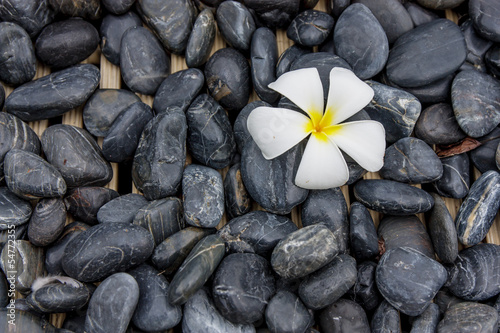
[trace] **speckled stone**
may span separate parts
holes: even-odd
[[[400,247],[386,251],[380,260],[376,270],[376,280],[379,291],[390,304],[403,313],[412,316],[420,315],[427,307],[438,291],[445,284],[447,277],[447,273],[445,268],[441,264],[418,251],[407,247]]]
[[[224,179],[223,186],[224,186],[225,206],[225,210],[228,220],[229,220],[247,213],[252,209],[252,200],[245,187],[242,180],[240,164],[238,163],[230,167]]]
[[[32,38],[36,37],[43,27],[50,23],[54,18],[55,14],[48,1],[44,0],[24,1],[26,0],[11,0],[7,1],[4,1],[0,7],[0,21],[13,22],[21,26],[29,35]]]
[[[470,161],[482,174],[490,170],[498,171],[495,158],[497,147],[500,142],[500,127],[496,127],[489,133],[482,137],[476,139],[483,144],[473,150],[469,152]]]
[[[61,115],[83,104],[92,94],[99,84],[100,76],[99,70],[96,66],[89,64],[79,64],[57,72],[52,73],[36,80],[28,82],[15,89],[7,98],[5,102],[5,110],[25,121],[33,121],[51,118]]]
[[[436,332],[437,327],[441,317],[439,310],[439,306],[435,303],[431,303],[427,308],[420,316],[416,317],[412,324],[412,331],[415,333],[429,333]]]
[[[281,95],[267,86],[276,80],[276,67],[278,59],[278,49],[275,34],[268,28],[262,27],[255,30],[252,36],[250,49],[251,71],[253,86],[260,99],[271,104],[277,103]]]
[[[32,80],[36,72],[36,59],[33,45],[29,35],[23,28],[16,24],[11,22],[0,22],[0,80],[7,84],[16,85],[22,84]]]
[[[54,9],[56,13],[62,14],[66,16],[72,16],[83,17],[84,19],[95,20],[101,18],[102,11],[101,4],[99,0],[48,0],[50,6]]]
[[[19,226],[29,221],[32,213],[32,208],[29,202],[18,197],[5,186],[0,188],[0,230],[5,230]]]
[[[453,263],[458,255],[458,246],[457,233],[454,222],[444,202],[438,194],[431,193],[435,203],[427,218],[427,225],[430,237],[434,246],[435,251],[440,260],[444,263]]]
[[[371,332],[369,323],[365,312],[360,305],[352,301],[345,299],[341,299],[332,304],[320,313],[319,318],[320,327],[324,333],[339,333],[348,332],[369,333]]]
[[[495,1],[487,0],[471,0],[469,3],[469,8],[470,16],[474,22],[474,26],[476,30],[479,34],[485,38],[494,42],[500,42],[500,29],[498,26],[500,21],[499,20],[500,9],[499,5]]]
[[[474,332],[495,333],[498,329],[498,314],[494,307],[484,304],[469,302],[462,302],[452,306],[445,312],[444,317],[439,323],[436,330],[440,333],[446,333],[459,332],[470,333]]]
[[[355,258],[360,261],[374,258],[379,254],[378,243],[378,237],[373,220],[367,208],[357,201],[351,204],[349,217],[350,239],[351,251]]]
[[[213,14],[211,10],[207,8],[202,11],[201,12],[196,19],[186,47],[185,56],[186,63],[188,67],[200,67],[208,60],[212,48],[215,41],[217,25]]]
[[[254,10],[257,17],[262,23],[264,25],[272,29],[286,29],[298,12],[300,4],[300,0],[243,0],[244,4],[250,9]]]
[[[244,145],[250,140],[251,140],[251,136],[248,130],[247,125],[247,120],[250,113],[256,108],[262,106],[272,106],[266,102],[260,101],[254,101],[246,105],[238,114],[234,123],[233,130],[235,139],[237,146],[238,151],[241,155]]]
[[[271,264],[275,272],[280,276],[287,279],[303,277],[315,271],[329,263],[339,253],[339,249],[332,232],[325,226],[321,224],[317,224],[302,228],[288,235],[279,242],[274,249],[271,258]]]
[[[132,178],[135,185],[145,196],[149,200],[153,200],[176,194],[180,186],[186,158],[186,147],[187,127],[185,114],[181,110],[176,110],[171,113],[158,115],[153,118],[145,127],[143,131],[137,148],[135,154],[132,167]]]
[[[283,332],[305,332],[312,322],[313,318],[311,314],[298,297],[294,294],[290,292],[281,290],[277,292],[269,301],[265,311],[265,317],[268,328],[272,333]]]
[[[63,231],[66,222],[67,212],[62,198],[51,198],[49,199],[43,199],[38,201],[29,222],[27,235],[30,242],[36,246],[46,246],[56,241]]]
[[[218,7],[216,13],[216,18],[218,27],[222,36],[229,45],[239,51],[244,52],[248,51],[250,48],[250,43],[254,32],[256,28],[255,22],[249,10],[244,4],[234,1],[223,1]]]
[[[121,15],[106,14],[102,20],[100,27],[100,31],[101,42],[100,40],[101,51],[108,61],[117,66],[120,64],[120,59],[121,39],[125,31],[132,27],[141,26],[142,22],[138,15],[131,11],[129,11]]]
[[[126,223],[106,223],[94,226],[83,232],[70,241],[65,248],[63,257],[62,266],[66,274],[82,282],[92,282],[100,280],[116,272],[124,271],[136,265],[143,263],[151,254],[154,248],[154,243],[153,238],[147,230],[139,226]]]
[[[324,12],[310,9],[302,12],[293,19],[287,30],[287,37],[293,41],[303,46],[310,47],[318,45],[324,42],[331,32],[334,25],[334,19],[328,14]]]
[[[123,14],[127,12],[130,13],[128,11],[131,7],[134,4],[135,0],[103,0],[101,1],[106,10],[107,10],[112,13],[118,15]]]
[[[415,3],[406,2],[408,3],[404,3],[404,5],[410,16],[412,21],[413,21],[414,26],[419,26],[419,25],[427,23],[435,19],[439,18],[439,17],[436,13],[421,6]]]
[[[371,325],[372,333],[383,333],[387,332],[396,333],[401,333],[400,322],[400,315],[398,311],[388,302],[384,299],[375,311],[371,320]]]
[[[355,283],[348,293],[352,298],[354,300],[365,309],[368,311],[372,311],[379,305],[383,298],[378,291],[375,279],[375,275],[377,264],[372,261],[367,260],[360,263],[357,267],[357,278]]]
[[[108,332],[125,333],[138,302],[140,292],[139,287],[135,279],[130,275],[126,273],[116,273],[105,280],[98,286],[91,299],[89,305],[86,315],[85,326],[85,332],[103,333]]]
[[[56,283],[50,283],[32,292],[26,299],[28,304],[36,311],[44,313],[57,313],[75,311],[84,307],[89,301],[96,287],[91,284],[83,284],[77,287],[68,284]]]
[[[470,186],[469,157],[466,153],[456,155],[441,159],[443,166],[443,177],[434,183],[435,190],[442,196],[458,199],[464,198],[467,194]]]
[[[280,76],[284,73],[290,70],[292,63],[298,58],[306,54],[311,53],[311,50],[296,44],[293,44],[282,53],[279,57],[278,62],[276,68],[276,77]]]
[[[109,201],[118,197],[120,195],[114,190],[103,187],[90,187],[80,187],[70,190],[65,197],[64,201],[67,209],[75,218],[85,223],[92,224],[97,224],[97,214],[100,208]]]
[[[143,207],[149,203],[142,195],[133,193],[129,193],[118,197],[113,199],[101,206],[97,213],[97,219],[99,223],[115,223],[119,222],[126,223],[132,223],[134,218],[139,210],[139,209]]]
[[[415,136],[421,139],[430,145],[434,144],[447,145],[455,143],[465,138],[466,135],[459,126],[452,109],[451,105],[444,103],[438,103],[430,106],[422,110],[420,116],[415,125]]]

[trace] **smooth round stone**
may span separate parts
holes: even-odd
[[[187,227],[166,238],[163,242],[156,246],[151,258],[152,264],[165,275],[169,275],[173,273],[178,269],[194,247],[200,240],[209,235],[214,233],[216,229],[211,229],[192,227]]]
[[[319,269],[329,263],[339,252],[339,247],[332,232],[324,225],[320,224],[315,224],[298,230],[289,234],[278,243],[272,252],[271,263],[274,270],[278,275],[286,279],[298,278],[303,277]]]
[[[267,326],[271,333],[286,332],[305,332],[313,320],[312,316],[298,297],[293,293],[286,291],[278,291],[269,301],[265,311],[265,317]]]
[[[209,94],[202,94],[197,97],[189,107],[186,113],[186,117],[188,128],[188,132],[187,143],[190,149],[191,155],[199,162],[209,167],[216,169],[221,169],[229,165],[236,150],[236,144],[230,122],[225,110]]]
[[[443,167],[440,160],[432,148],[425,142],[417,138],[407,137],[399,140],[385,150],[384,164],[379,173],[385,179],[395,180],[404,183],[419,184],[432,182],[440,179],[443,173]]]
[[[191,68],[195,67],[199,67],[206,63],[206,62],[210,56],[210,53],[215,41],[217,25],[211,9],[205,9],[199,14],[194,23],[193,28],[188,41],[185,52],[185,58],[187,66]]]
[[[323,333],[339,333],[348,332],[369,333],[371,332],[369,323],[365,312],[360,305],[352,301],[345,299],[339,299],[336,303],[332,304],[320,313],[319,318],[319,323]]]
[[[57,313],[75,311],[84,307],[89,301],[95,289],[95,286],[88,284],[81,284],[81,286],[76,287],[68,284],[56,283],[51,283],[33,291],[26,299],[28,304],[36,311],[44,313]]]
[[[104,5],[105,9],[114,14],[118,15],[123,14],[127,12],[130,13],[128,11],[131,7],[134,4],[135,0],[101,0],[102,4]]]
[[[140,102],[136,102],[123,110],[115,119],[102,143],[102,152],[105,159],[111,162],[119,163],[133,158],[135,152],[139,142],[143,129],[153,117],[152,109],[147,104]]]
[[[43,77],[24,84],[15,89],[7,98],[5,104],[5,110],[25,121],[34,121],[51,118],[61,115],[81,105],[90,97],[97,87],[99,83],[100,77],[99,69],[95,66],[90,64],[79,64],[57,72],[52,73]]]
[[[36,59],[32,42],[27,32],[17,24],[9,22],[0,22],[0,80],[7,84],[16,85],[31,81],[35,75],[36,71]]]
[[[467,196],[462,203],[459,209],[455,220],[458,238],[462,244],[470,246],[478,244],[485,237],[493,223],[496,215],[500,206],[500,174],[496,171],[491,170],[483,174],[473,183]]]
[[[417,0],[418,3],[423,6],[427,8],[437,10],[450,9],[456,7],[461,4],[465,0],[441,0],[437,1],[431,0]]]
[[[235,139],[237,146],[238,152],[241,154],[246,143],[251,140],[251,136],[248,130],[247,125],[247,120],[250,113],[256,108],[262,106],[266,106],[270,107],[271,105],[265,102],[261,101],[254,101],[246,105],[238,114],[234,123],[233,130]]]
[[[484,304],[469,302],[463,302],[453,306],[446,311],[443,318],[439,323],[436,330],[440,333],[463,332],[465,333],[472,332],[496,333],[498,329],[498,314],[494,307]]]
[[[350,242],[352,253],[357,260],[361,261],[375,258],[379,254],[378,241],[378,237],[373,220],[367,208],[358,202],[351,203],[349,219],[350,237]]]
[[[278,242],[293,232],[298,230],[296,225],[287,217],[270,213],[263,211],[251,211],[251,212],[231,220],[217,232],[225,242],[227,251],[231,253],[234,252],[242,252],[255,253],[261,255],[266,255],[272,251]]]
[[[187,302],[189,298],[195,294],[198,290],[202,288],[205,283],[214,272],[224,256],[225,250],[225,246],[223,240],[217,235],[208,235],[196,244],[175,274],[171,282],[169,294],[169,300],[171,304],[179,305]]]
[[[120,68],[124,82],[132,91],[143,94],[150,95],[154,95],[161,83],[170,74],[170,59],[164,50],[161,44],[155,36],[146,28],[141,26],[129,28],[122,36],[120,54]]]
[[[71,18],[69,19],[49,24],[42,31],[36,40],[35,46],[36,54],[39,60],[50,67],[61,68],[71,66],[79,63],[89,57],[97,48],[100,40],[98,31],[92,24],[80,18]]]
[[[250,49],[250,43],[254,32],[256,28],[255,22],[250,12],[247,7],[241,3],[234,1],[223,1],[218,7],[216,13],[216,18],[218,27],[222,36],[229,45],[239,51],[246,52]]]
[[[150,233],[142,227],[126,223],[106,223],[94,226],[83,232],[70,241],[65,248],[63,257],[62,266],[66,274],[80,281],[87,282],[92,282],[100,280],[116,272],[125,271],[133,266],[143,263],[152,254],[154,247],[154,240]]]
[[[430,258],[434,258],[434,251],[431,240],[427,232],[423,223],[419,219],[419,218],[413,215],[414,216],[385,216],[380,223],[378,227],[378,233],[379,237],[384,243],[385,250],[389,250],[404,247],[410,248],[423,254]]]
[[[103,19],[99,30],[101,39],[100,41],[101,51],[108,61],[117,66],[120,64],[120,59],[121,39],[125,31],[133,27],[142,26],[142,22],[138,15],[131,11],[130,11],[118,16],[111,14],[107,14]]]
[[[401,332],[400,325],[400,315],[398,311],[388,302],[385,299],[377,308],[374,313],[371,321],[371,325],[372,333],[397,332]]]
[[[60,331],[46,320],[39,316],[25,311],[19,310],[15,310],[15,324],[16,326],[12,326],[9,322],[11,319],[8,314],[12,314],[9,309],[3,307],[0,311],[0,327],[4,332],[8,332],[14,327],[15,330],[22,329],[26,332],[35,333],[48,333],[46,332],[55,333],[67,333],[67,331]],[[16,300],[16,308],[22,300]]]
[[[13,193],[22,198],[28,200],[33,200],[43,198],[58,197],[63,196],[66,192],[66,184],[62,176],[58,170],[38,155],[21,149],[12,149],[5,155],[4,164],[4,168],[6,185]]]
[[[276,66],[276,77],[280,76],[286,72],[289,71],[291,66],[294,61],[303,55],[310,53],[312,52],[309,48],[305,48],[297,44],[293,44],[282,53],[279,57],[278,62]]]
[[[365,309],[368,311],[374,310],[380,303],[383,298],[378,291],[376,284],[375,278],[375,274],[377,265],[375,262],[367,260],[360,263],[357,267],[357,278],[355,283],[348,293],[353,296],[353,300],[354,300]]]
[[[287,37],[293,41],[303,46],[310,47],[318,45],[324,42],[332,30],[334,25],[334,19],[327,13],[315,10],[307,10],[302,12],[293,19],[287,30]]]
[[[315,310],[321,309],[335,302],[347,292],[355,284],[357,277],[357,273],[356,262],[354,258],[346,254],[340,254],[334,258],[330,263],[306,277],[300,284],[298,292],[300,298],[308,308]]]
[[[9,229],[14,228],[28,222],[32,214],[32,208],[29,202],[22,199],[17,196],[6,187],[0,187],[0,230],[5,230]]]
[[[176,110],[168,114],[157,115],[145,126],[135,153],[132,168],[132,178],[135,185],[144,195],[149,200],[154,200],[177,194],[180,185],[186,159],[186,147],[187,127],[185,114],[181,110]]]
[[[137,0],[137,9],[142,19],[154,32],[158,37],[164,48],[173,53],[178,54],[182,54],[186,48],[193,24],[196,18],[196,11],[191,1],[187,0],[173,0],[166,2],[159,2],[155,0]]]
[[[366,81],[374,91],[374,96],[372,100],[364,109],[372,120],[379,121],[384,127],[387,141],[392,143],[402,138],[410,136],[421,113],[421,105],[419,100],[411,94],[403,90],[385,85],[379,83],[375,81]]]
[[[114,190],[103,187],[79,187],[73,189],[68,192],[64,200],[67,210],[77,219],[89,224],[97,224],[97,213],[102,206],[113,199],[117,198],[120,195]]]
[[[413,21],[414,26],[419,26],[419,25],[427,23],[440,17],[434,12],[422,7],[415,3],[411,3],[407,2],[408,3],[404,3],[404,5],[410,16],[412,21]]]
[[[237,163],[230,168],[225,176],[223,184],[225,199],[225,210],[228,220],[229,220],[247,213],[252,210],[252,200],[243,183],[241,172],[240,163]]]
[[[443,176],[433,184],[437,192],[442,196],[458,199],[464,198],[467,194],[470,186],[469,159],[468,155],[465,153],[464,153],[441,159],[443,166]]]
[[[246,253],[235,253],[228,256],[223,260],[215,273],[212,289],[214,302],[217,308],[225,318],[234,323],[243,324],[250,324],[262,320],[266,305],[275,292],[275,280],[270,266],[268,261],[262,257],[256,254]]]
[[[202,71],[198,69],[187,69],[176,72],[170,75],[162,82],[155,95],[153,106],[154,111],[158,114],[165,112],[169,112],[172,108],[178,108],[185,113],[195,98],[197,97],[204,85],[204,76]]]
[[[482,174],[490,170],[498,171],[496,163],[496,153],[497,147],[500,142],[500,127],[496,127],[489,133],[484,136],[476,139],[483,144],[473,150],[469,152],[470,161]]]
[[[48,0],[50,6],[54,9],[56,13],[63,14],[64,16],[77,17],[83,17],[84,19],[95,20],[100,18],[102,11],[101,4],[99,0]]]
[[[467,57],[467,61],[472,64],[479,67],[484,67],[484,58],[485,54],[490,48],[493,44],[493,42],[488,40],[483,39],[476,31],[474,27],[472,19],[467,19],[460,27],[464,35],[468,51]]]
[[[459,27],[454,23],[445,19],[437,19],[425,24],[421,25],[411,30],[403,35],[395,42],[388,59],[386,69],[389,80],[402,87],[415,87],[422,86],[443,78],[456,71],[462,64],[465,60],[467,52],[465,41],[462,33]]]
[[[253,86],[260,99],[271,104],[277,103],[281,95],[267,86],[276,80],[275,72],[278,59],[278,52],[275,34],[270,29],[265,27],[261,27],[254,32],[252,36],[250,50],[251,70]]]
[[[354,187],[354,194],[357,200],[368,208],[385,214],[398,215],[410,215],[425,212],[431,209],[433,205],[433,198],[426,192],[413,186],[389,180],[360,180]]]
[[[108,332],[124,333],[133,315],[135,309],[138,303],[140,290],[137,282],[132,276],[126,273],[116,273],[106,279],[98,286],[91,299],[89,305],[86,315],[85,326],[85,332],[103,333]]]
[[[436,332],[437,327],[441,317],[439,310],[439,306],[435,303],[431,303],[427,308],[420,316],[416,317],[412,324],[412,331],[415,333],[429,333]]]
[[[421,139],[430,145],[436,144],[445,145],[456,143],[465,138],[466,135],[459,126],[454,114],[451,106],[446,103],[438,103],[430,106],[422,110],[420,116],[415,125],[415,136]]]
[[[428,306],[438,291],[445,284],[447,277],[447,273],[445,268],[441,264],[418,251],[408,247],[401,247],[388,250],[381,258],[376,269],[376,280],[379,291],[390,304],[403,313],[412,316],[420,315]]]
[[[315,190],[309,191],[309,195],[302,205],[301,216],[302,226],[307,226],[319,223],[323,224],[328,227],[333,234],[340,252],[345,253],[348,249],[349,229],[348,214],[348,210],[345,198],[340,188],[332,188],[334,189],[322,190]]]
[[[487,74],[474,70],[467,70],[457,74],[453,82],[451,93],[453,109],[458,123],[464,132],[468,135],[475,138],[483,136],[492,131],[500,122],[500,107],[498,104],[498,99],[500,95],[500,83],[495,79]]]
[[[113,199],[101,206],[97,213],[97,219],[99,223],[116,223],[120,222],[125,223],[132,223],[136,215],[141,208],[145,206],[149,203],[143,196],[139,194],[129,193],[130,194],[123,195]]]
[[[0,8],[0,21],[13,22],[21,26],[29,35],[32,38],[36,37],[43,27],[50,23],[54,18],[55,14],[48,1],[44,0],[24,1],[26,0],[12,0],[3,2]]]
[[[223,108],[227,110],[230,115],[235,114],[243,108],[247,104],[250,94],[251,83],[250,68],[248,63],[244,56],[236,50],[231,48],[224,48],[215,52],[206,63],[204,72],[206,81],[210,94]]]
[[[163,240],[184,228],[185,226],[183,215],[183,208],[181,200],[175,197],[170,197],[153,201],[139,209],[133,221],[133,224],[141,226],[151,233],[155,242],[155,246],[160,244]]]
[[[471,0],[469,3],[469,10],[470,16],[474,22],[474,26],[477,32],[483,37],[494,42],[500,42],[500,30],[499,26],[500,22],[500,7],[498,3],[494,1],[488,0]]]
[[[446,205],[439,195],[431,193],[434,199],[435,204],[429,213],[427,220],[427,225],[430,237],[432,241],[436,254],[443,263],[453,263],[458,255],[458,247],[457,232],[454,221],[450,214]]]
[[[137,306],[132,317],[132,323],[141,330],[148,331],[164,331],[174,327],[181,321],[182,315],[182,311],[181,307],[170,304],[168,300],[169,284],[166,278],[148,264],[144,264],[128,272],[137,282],[139,289],[139,297]]]
[[[259,147],[258,147],[253,140],[247,143],[243,150],[241,158],[241,171],[243,182],[252,199],[265,209],[270,212],[283,215],[288,213],[297,205],[303,202],[307,197],[309,191],[299,187],[294,184],[294,178],[300,162],[301,152],[299,145],[293,148],[276,158],[271,160],[265,159]]]
[[[336,54],[347,61],[352,67],[353,72],[362,80],[368,79],[379,73],[384,67],[387,61],[389,54],[389,44],[386,33],[375,16],[372,13],[369,8],[362,4],[357,3],[347,7],[340,16],[335,26],[333,37]]]
[[[500,75],[500,47],[497,45],[493,45],[492,47],[488,49],[488,50],[484,56],[484,60],[487,68],[489,71],[497,77]]]
[[[255,333],[256,331],[255,327],[250,324],[235,324],[228,320],[220,314],[206,290],[200,289],[190,298],[184,306],[184,313],[182,321],[182,332],[187,333],[204,333],[210,331],[224,333]]]
[[[67,213],[64,201],[60,198],[51,198],[49,199],[45,199],[39,200],[35,207],[28,226],[28,238],[31,243],[36,246],[46,246],[56,241],[63,232],[66,221]]]

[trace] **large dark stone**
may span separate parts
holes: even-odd
[[[55,14],[48,1],[46,0],[34,0],[30,1],[22,0],[11,0],[7,1],[3,1],[0,7],[0,21],[13,22],[21,26],[29,35],[32,38],[36,37],[43,27],[51,22],[54,18]]]
[[[44,313],[58,313],[74,311],[81,309],[88,303],[96,287],[91,284],[82,284],[79,286],[54,282],[33,291],[26,299],[28,304],[35,310]]]
[[[454,221],[450,214],[446,205],[439,195],[431,193],[434,199],[435,204],[434,205],[426,219],[430,238],[431,238],[436,254],[443,263],[453,263],[458,255],[458,248],[457,231],[455,227]]]
[[[28,237],[31,243],[36,246],[46,246],[56,241],[63,231],[66,222],[67,214],[66,208],[62,199],[63,198],[52,198],[46,199],[39,200],[35,207],[28,226]]]
[[[255,13],[260,21],[266,26],[272,29],[279,28],[286,29],[293,19],[297,14],[299,10],[300,0],[244,0],[244,4],[249,8],[255,11]]]
[[[195,21],[186,47],[185,56],[186,63],[188,67],[200,67],[208,60],[212,48],[215,41],[217,25],[213,14],[210,9],[204,9],[198,16]]]
[[[310,325],[313,319],[312,315],[296,295],[287,291],[278,291],[269,301],[265,311],[266,324],[271,332],[305,332]]]
[[[469,9],[470,15],[474,23],[474,26],[479,34],[485,38],[494,42],[500,42],[500,30],[499,26],[500,8],[495,1],[487,0],[470,0],[469,3]]]
[[[456,155],[441,159],[443,166],[443,174],[441,178],[434,183],[437,192],[442,196],[458,199],[464,198],[468,193],[470,184],[469,157],[466,153]]]
[[[241,3],[234,1],[224,1],[217,7],[216,15],[217,25],[222,36],[230,46],[242,52],[247,52],[250,48],[251,39],[256,27],[253,17],[247,7]]]
[[[332,304],[320,313],[319,318],[319,323],[323,333],[344,333],[348,332],[369,333],[371,332],[369,323],[365,312],[360,305],[352,301],[345,299],[341,299]]]
[[[6,187],[0,187],[0,230],[5,230],[17,227],[29,221],[32,214],[32,208],[29,202],[18,197]]]
[[[415,136],[421,139],[430,145],[434,144],[445,145],[454,144],[467,137],[460,127],[454,114],[452,107],[446,103],[438,103],[430,106],[422,110],[420,116],[415,125]]]
[[[350,232],[350,244],[352,253],[356,259],[361,261],[375,258],[379,253],[377,232],[372,218],[367,208],[358,202],[354,202],[350,208],[349,222]]]
[[[268,28],[263,27],[256,30],[253,34],[251,41],[250,55],[251,61],[251,70],[253,86],[260,99],[271,104],[275,104],[280,99],[280,94],[268,87],[268,85],[276,80],[276,67],[278,59],[278,52],[276,38],[275,34]]]
[[[108,61],[117,66],[120,64],[120,59],[121,39],[125,31],[133,27],[141,26],[142,22],[138,15],[131,11],[128,11],[122,15],[116,16],[118,15],[108,14],[104,17],[100,26],[100,30],[101,42],[100,40],[101,51]]]
[[[56,13],[62,14],[66,16],[79,17],[83,17],[84,19],[95,20],[100,18],[102,13],[101,2],[98,0],[48,0],[50,6],[54,9]]]
[[[498,314],[494,307],[484,304],[469,302],[462,302],[452,306],[445,312],[444,317],[439,323],[437,327],[438,332],[446,333],[459,332],[470,333],[475,332],[494,333],[498,331]]]
[[[227,172],[223,183],[224,187],[225,205],[225,210],[228,220],[229,220],[247,213],[252,209],[252,200],[245,187],[242,180],[240,164],[236,162]]]
[[[324,12],[315,10],[306,10],[296,16],[287,29],[287,37],[296,43],[308,47],[319,45],[325,41],[333,29],[334,23],[334,19],[328,14]]]
[[[143,196],[139,194],[129,193],[130,194],[123,195],[113,199],[106,203],[101,207],[97,213],[97,219],[99,223],[116,223],[114,222],[132,223],[138,211],[149,203]]]
[[[103,187],[79,187],[73,189],[68,192],[64,200],[68,211],[70,213],[77,219],[88,224],[95,224],[98,222],[97,217],[97,213],[102,206],[113,199],[117,198],[119,195],[115,190]]]

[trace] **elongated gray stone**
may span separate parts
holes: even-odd
[[[367,208],[358,202],[354,202],[350,208],[349,222],[350,234],[350,244],[352,253],[357,260],[365,260],[375,258],[379,253],[377,232],[372,218]]]
[[[256,28],[255,22],[250,12],[246,6],[239,2],[235,1],[223,1],[217,9],[216,16],[217,24],[222,36],[230,46],[242,52],[247,52],[250,48],[250,43],[254,32]]]
[[[464,198],[468,193],[470,185],[470,176],[469,167],[470,169],[469,156],[465,153],[464,153],[441,159],[443,166],[443,177],[434,183],[437,193],[443,196],[459,199]]]
[[[194,67],[200,67],[208,60],[213,45],[215,41],[216,33],[216,22],[213,14],[211,10],[207,8],[200,13],[196,19],[186,47],[185,56],[187,66],[191,68]]]
[[[438,194],[431,193],[434,199],[434,206],[429,213],[427,220],[428,231],[436,253],[440,260],[445,263],[453,263],[458,255],[458,250],[457,231],[453,220],[444,202]]]
[[[20,198],[8,189],[8,188],[4,186],[0,188],[0,230],[5,230],[17,227],[25,223],[30,219],[32,212],[32,208],[29,202]]]
[[[252,210],[252,200],[245,187],[241,175],[240,163],[236,163],[229,169],[224,179],[225,210],[228,220],[229,220],[247,213]]]
[[[76,286],[54,282],[33,291],[26,299],[28,304],[37,311],[44,313],[59,313],[80,310],[88,303],[96,287],[91,284],[82,284]]]
[[[273,104],[279,100],[280,94],[277,92],[269,88],[268,85],[276,80],[276,67],[278,59],[278,52],[275,34],[268,28],[263,27],[256,30],[252,35],[250,51],[252,80],[254,89],[261,100]]]
[[[123,195],[109,201],[102,206],[97,213],[97,219],[99,223],[112,223],[117,222],[128,223],[132,223],[139,209],[145,206],[149,203],[143,196],[139,194],[129,193],[130,194]]]

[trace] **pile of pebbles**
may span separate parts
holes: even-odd
[[[498,212],[500,204],[500,4],[495,0],[330,0],[329,13],[313,10],[319,0],[168,0],[11,0],[0,2],[0,81],[14,88],[7,98],[2,87],[0,93],[0,178],[0,329],[12,332],[9,314],[15,313],[16,332],[176,332],[498,332],[500,304],[500,245],[482,243]],[[274,160],[266,160],[248,133],[245,120],[253,109],[264,104],[295,109],[293,103],[266,87],[287,71],[310,67],[317,67],[327,96],[329,71],[334,67],[349,68],[375,91],[372,102],[350,120],[374,119],[385,125],[387,148],[380,179],[362,179],[366,172],[348,156],[350,208],[340,188],[311,192],[295,186],[293,180],[302,155],[303,142]],[[119,67],[126,89],[97,89],[101,73],[93,64],[79,64],[99,47],[108,61]],[[113,178],[112,162],[127,165],[134,185],[143,195],[103,187]],[[83,104],[84,129],[60,123],[60,116]],[[275,29],[283,29],[294,44],[279,56]],[[171,54],[184,55],[188,69],[171,74]],[[464,199],[454,220],[442,198]],[[50,125],[39,137],[26,123],[47,119]],[[51,68],[52,73],[34,81],[37,60]],[[50,314],[67,313],[61,329],[47,323]],[[228,47],[211,53],[218,28]],[[444,10],[452,8],[460,15],[459,25],[444,18]],[[291,211],[300,204],[301,229],[291,220]],[[136,94],[155,95],[152,107],[142,102]],[[368,209],[384,214],[377,229]],[[248,104],[253,89],[261,100]],[[24,297],[10,301],[12,288]],[[482,173],[478,178],[471,174],[473,166]],[[425,213],[425,226],[416,215]],[[69,213],[76,221],[65,225]]]

